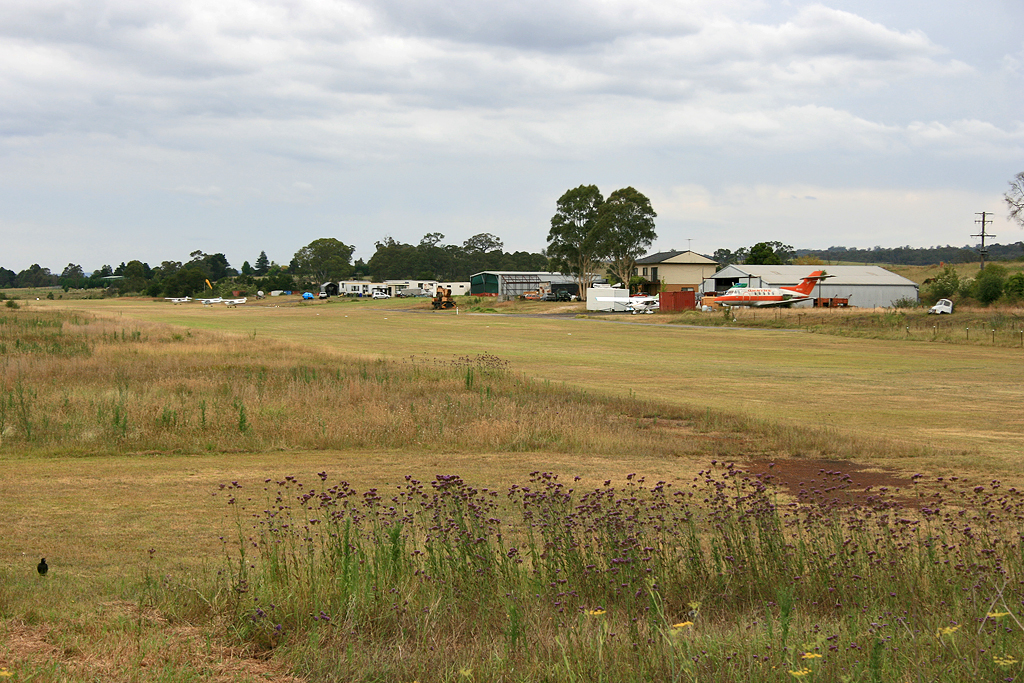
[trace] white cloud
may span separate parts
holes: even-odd
[[[67,206],[66,221],[130,197],[170,197],[159,210],[140,200],[135,220],[193,222],[205,210],[205,223],[229,236],[247,213],[293,225],[334,211],[371,222],[375,233],[420,229],[409,216],[443,229],[444,223],[516,226],[532,249],[542,247],[546,218],[527,202],[465,208],[467,194],[499,201],[511,183],[532,197],[555,196],[579,182],[713,187],[720,202],[724,186],[779,187],[783,198],[816,196],[817,211],[848,208],[820,188],[899,187],[977,192],[1015,173],[1024,148],[1022,53],[1019,39],[992,68],[930,37],[910,16],[898,27],[869,14],[817,3],[791,7],[763,0],[567,0],[563,2],[476,0],[227,0],[218,3],[163,0],[10,0],[0,5],[0,134],[0,202],[17,216],[34,215],[24,196],[86,197],[47,204]],[[991,89],[1003,113],[991,112],[979,84]],[[869,194],[862,200],[890,206],[890,196]],[[361,227],[342,239],[354,242],[369,232]]]
[[[833,188],[810,185],[759,185],[733,185],[717,191],[701,185],[677,186],[650,193],[653,205],[657,207],[660,225],[675,225],[674,234],[713,235],[713,241],[703,237],[693,248],[711,251],[720,246],[733,249],[763,241],[776,240],[802,248],[897,246],[942,246],[948,243],[957,246],[973,243],[975,211],[1002,209],[1001,195],[950,189],[909,190],[869,188]],[[996,210],[996,227],[1003,226],[1009,243],[1022,237]],[[669,242],[673,239],[664,232],[662,242]]]

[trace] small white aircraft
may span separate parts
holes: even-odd
[[[168,297],[164,299],[170,301],[174,304],[180,304],[190,302],[192,301],[192,297]]]
[[[239,299],[229,299],[221,301],[228,307],[234,307],[240,304],[245,304],[248,298],[241,298]]]
[[[224,299],[220,297],[215,297],[213,298],[198,299],[201,303],[208,306],[214,304],[219,303],[223,303]]]
[[[651,314],[660,309],[660,302],[658,297],[648,296],[630,297],[626,309],[633,314],[642,313]]]
[[[640,313],[652,314],[660,308],[659,298],[652,296],[634,296],[627,299],[623,298],[605,297],[596,297],[596,301],[612,302],[621,304],[625,304],[625,311],[635,314]]]

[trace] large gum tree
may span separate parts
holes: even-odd
[[[604,241],[604,255],[611,263],[610,270],[624,283],[628,283],[636,266],[636,259],[644,255],[656,238],[654,219],[657,215],[647,197],[632,187],[627,187],[612,192],[598,210],[597,224]]]
[[[319,238],[299,250],[294,257],[294,262],[298,273],[313,276],[318,283],[348,278],[352,271],[350,260],[356,247],[345,244],[334,238]]]
[[[573,276],[579,286],[581,298],[585,299],[587,288],[592,285],[595,271],[601,264],[607,246],[603,231],[598,222],[598,212],[605,200],[596,185],[581,185],[566,192],[558,199],[556,214],[552,217],[548,240],[547,255],[561,272]]]

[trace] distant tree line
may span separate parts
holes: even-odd
[[[934,265],[942,263],[962,263],[975,262],[980,259],[980,244],[973,246],[954,247],[949,245],[924,248],[915,248],[908,246],[892,248],[875,247],[871,249],[863,249],[835,246],[822,250],[796,250],[796,256],[808,256],[820,259],[824,262],[885,263],[900,265]],[[1010,261],[1024,259],[1024,242],[1019,242],[1003,245],[999,244],[985,245],[988,251],[987,260],[1000,261]]]
[[[487,270],[530,271],[547,271],[549,265],[547,255],[522,251],[511,253],[503,251],[503,242],[491,233],[482,233],[472,236],[461,245],[443,245],[444,235],[435,231],[424,236],[417,245],[400,243],[388,236],[375,244],[376,251],[365,266],[374,280],[379,281],[390,279],[434,279],[444,281],[468,281],[472,274]]]
[[[188,262],[165,261],[156,267],[134,259],[115,267],[104,265],[87,276],[81,265],[70,263],[59,276],[36,264],[19,273],[0,267],[0,287],[61,287],[66,291],[72,289],[97,289],[108,295],[139,294],[156,297],[194,296],[208,290],[220,295],[231,290],[251,294],[260,289],[265,291],[316,288],[323,282],[371,276],[376,280],[395,279],[468,280],[471,274],[485,270],[514,270],[541,271],[549,269],[545,254],[503,251],[503,241],[489,233],[476,234],[461,245],[443,245],[444,234],[430,232],[416,245],[402,244],[388,237],[376,244],[376,251],[368,262],[350,260],[356,248],[333,238],[320,238],[298,250],[288,264],[275,264],[262,251],[251,266],[247,260],[237,269],[231,266],[225,255],[193,251]]]
[[[247,261],[243,267],[244,275],[230,265],[224,253],[206,254],[201,251],[193,251],[188,262],[166,261],[155,267],[137,260],[123,262],[116,267],[104,265],[87,275],[80,264],[69,263],[59,275],[36,264],[18,273],[0,267],[0,287],[60,287],[67,291],[71,289],[97,289],[111,295],[136,293],[152,296],[183,296],[197,294],[214,287],[217,283],[244,284],[254,282],[253,276],[268,276],[281,269],[271,264],[264,251],[257,260],[257,268],[251,268]],[[293,279],[289,275],[286,281],[290,287]]]
[[[796,249],[776,241],[759,243],[749,247],[742,247],[734,251],[727,249],[716,250],[711,257],[721,266],[736,264],[761,265],[810,264],[833,264],[842,262],[905,265],[937,265],[943,263],[967,263],[980,261],[980,246],[914,248],[909,246],[893,248],[875,247],[871,249],[863,249],[834,246],[824,250]],[[1024,241],[1005,245],[987,245],[988,252],[986,261],[1010,261],[1024,259]]]

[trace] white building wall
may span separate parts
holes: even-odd
[[[442,283],[437,283],[437,287],[444,288],[450,288],[452,296],[465,295],[470,292],[470,282],[444,282]]]
[[[917,287],[909,285],[904,286],[896,285],[853,285],[831,284],[827,281],[814,288],[812,295],[817,298],[849,298],[849,305],[862,308],[891,307],[895,301],[902,299],[919,300]]]
[[[626,312],[629,301],[629,291],[623,288],[601,287],[593,287],[587,289],[586,310],[591,311],[614,312]]]

